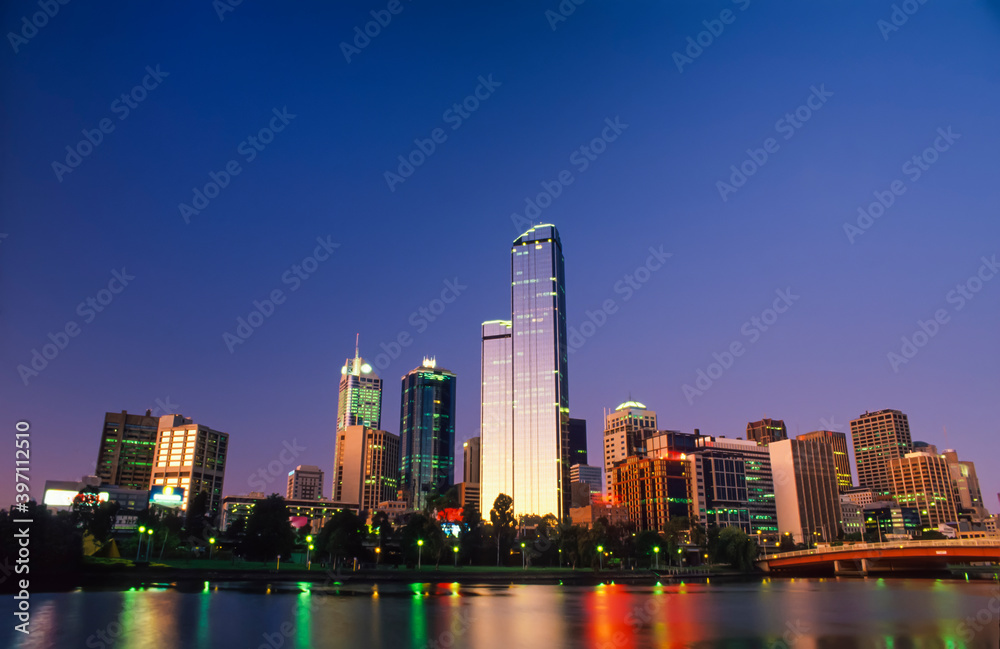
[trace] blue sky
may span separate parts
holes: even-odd
[[[987,278],[959,310],[953,291],[971,281],[1000,250],[996,161],[1000,14],[994,2],[925,3],[891,31],[893,3],[585,2],[552,27],[556,3],[402,3],[348,62],[341,47],[390,3],[240,4],[220,17],[210,1],[184,7],[127,6],[104,12],[82,3],[65,5],[29,38],[8,38],[1,68],[3,156],[0,178],[1,401],[8,428],[27,418],[35,430],[31,474],[39,497],[43,479],[73,479],[93,469],[104,411],[171,407],[232,435],[226,493],[245,493],[249,476],[277,458],[286,440],[306,446],[301,463],[332,466],[337,379],[357,333],[369,359],[404,333],[414,341],[381,373],[386,382],[383,428],[398,433],[399,378],[429,354],[458,375],[458,440],[478,432],[479,323],[509,315],[509,248],[526,205],[567,171],[571,177],[537,218],[558,225],[566,254],[568,322],[576,328],[610,299],[617,308],[569,359],[571,414],[589,420],[591,449],[599,449],[603,412],[631,396],[659,411],[661,427],[740,436],[751,418],[784,418],[792,434],[840,426],[869,409],[896,408],[908,413],[914,436],[978,461],[987,506],[996,511],[1000,475],[985,459],[996,456],[1000,283]],[[226,345],[224,337],[277,289],[284,298],[243,343]],[[80,330],[36,376],[17,370],[72,321]],[[734,342],[745,350],[698,396],[683,392]],[[181,213],[232,160],[240,168],[197,215]],[[673,255],[628,295],[615,289],[648,260],[650,247]],[[2,8],[3,31],[19,34],[39,5],[18,0]],[[447,281],[468,287],[432,322],[410,317],[439,297]],[[890,360],[941,309],[943,322],[906,363]],[[861,233],[845,232],[895,181],[898,192]],[[764,331],[751,322],[772,307],[778,290],[798,296]],[[402,183],[385,180],[420,144],[427,150],[434,148]],[[723,201],[719,188],[745,162],[752,175]],[[100,293],[122,269],[135,277],[118,293]],[[703,31],[701,51],[678,69],[677,58]],[[67,145],[81,156],[77,167],[60,175],[52,163],[67,163]],[[312,265],[318,238],[329,243],[329,258]],[[626,126],[602,145],[607,120]],[[100,313],[78,305],[105,298]],[[774,139],[764,164],[759,151]]]

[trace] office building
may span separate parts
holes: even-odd
[[[513,403],[511,321],[485,321],[482,326],[481,383],[481,452],[480,473],[481,494],[480,511],[485,513],[490,511],[497,496],[502,493],[512,497],[514,492],[513,477],[514,450],[513,445]]]
[[[431,493],[443,493],[454,484],[455,411],[456,407],[456,377],[454,373],[437,367],[434,358],[425,358],[421,366],[410,371],[402,379],[400,418],[401,458],[400,480],[406,499],[414,509],[423,509]]]
[[[748,422],[746,429],[746,438],[762,446],[766,446],[772,442],[787,439],[787,429],[783,421],[765,418],[761,420],[753,422]]]
[[[462,482],[457,485],[459,491],[458,496],[459,502],[463,508],[469,505],[474,506],[476,510],[482,514],[480,507],[480,502],[481,496],[480,492],[481,486],[479,482]]]
[[[695,429],[694,433],[685,433],[673,430],[660,430],[650,433],[642,440],[642,447],[636,452],[647,457],[656,457],[667,452],[691,453],[698,449],[698,441],[702,436],[699,430]]]
[[[772,442],[767,447],[770,453],[776,500],[779,532],[790,534],[795,542],[813,545],[820,541],[831,541],[836,539],[841,517],[840,499],[832,445],[813,441],[794,439],[786,439]]]
[[[692,522],[700,522],[706,529],[711,526],[726,527],[738,527],[748,534],[753,534],[750,516],[745,457],[737,452],[713,448],[706,448],[686,456],[690,466],[689,472],[691,479],[690,497],[691,501],[690,516]]]
[[[744,458],[748,508],[752,534],[764,541],[777,539],[779,535],[774,482],[771,457],[767,446],[760,446],[755,441],[720,437],[700,436],[696,439],[697,449],[714,449],[725,450],[737,453]]]
[[[574,507],[570,509],[569,517],[572,524],[588,528],[592,528],[595,522],[603,518],[611,525],[624,525],[630,522],[629,512],[624,505],[600,499],[594,499],[578,507]]]
[[[161,416],[159,420],[154,464],[151,477],[151,489],[161,486],[183,489],[184,495],[179,506],[185,511],[189,502],[201,492],[208,493],[206,512],[211,521],[217,521],[220,511],[228,447],[229,434],[215,430],[203,424],[197,424],[182,415],[173,414]]]
[[[624,506],[631,522],[635,523],[639,530],[664,530],[668,521],[672,518],[689,516],[690,501],[688,463],[685,455],[681,453],[670,453],[664,457],[654,458],[643,458],[632,456],[613,467],[614,483],[613,502]]]
[[[948,463],[943,456],[919,452],[914,452],[892,460],[890,464],[891,489],[895,500],[901,507],[913,507],[919,511],[923,530],[937,530],[939,525],[956,522],[958,518],[955,495]]]
[[[584,483],[588,484],[591,494],[599,494],[603,493],[603,483],[602,476],[603,472],[601,468],[582,464],[575,464],[570,467],[570,483]]]
[[[863,506],[865,540],[869,542],[883,542],[897,540],[911,539],[920,534],[922,526],[920,513],[916,507],[902,507],[892,502],[882,501]]]
[[[473,437],[463,443],[463,482],[479,484],[481,481],[481,437]]]
[[[799,435],[796,439],[816,441],[822,443],[828,444],[833,448],[835,466],[837,474],[838,486],[840,493],[844,493],[853,488],[853,480],[850,465],[847,438],[844,433],[833,431],[816,431]]]
[[[324,473],[319,467],[311,465],[299,465],[293,470],[289,472],[287,481],[286,498],[292,500],[318,500],[323,498],[323,491]]]
[[[948,448],[942,455],[947,463],[957,498],[956,504],[961,513],[971,514],[975,520],[983,520],[989,517],[989,513],[985,506],[974,462],[959,460],[957,452]]]
[[[569,461],[571,466],[575,464],[587,465],[588,456],[587,445],[587,429],[586,420],[582,419],[569,418]]]
[[[337,438],[332,500],[357,508],[361,511],[375,509],[382,501],[396,501],[399,489],[400,437],[386,431],[372,429],[365,426],[354,425],[337,432]]]
[[[629,400],[619,405],[612,413],[605,412],[604,443],[604,463],[605,477],[609,494],[613,494],[613,469],[616,464],[624,461],[627,457],[644,453],[646,438],[657,432],[657,414],[640,402]]]
[[[878,500],[874,491],[869,488],[855,487],[842,493],[842,495],[851,501],[863,507]]]
[[[863,535],[865,530],[863,506],[858,504],[846,496],[840,495],[840,508],[841,512],[840,525],[840,531],[846,536],[854,534],[858,534]]]
[[[302,499],[286,498],[285,503],[290,519],[302,519],[293,522],[299,523],[298,527],[303,527],[302,523],[309,524],[315,534],[322,528],[322,523],[339,511],[346,510],[357,512],[357,506],[324,499]],[[255,506],[270,497],[262,492],[252,492],[245,495],[227,495],[222,500],[222,515],[221,530],[226,531],[236,520],[244,519],[251,514]]]
[[[914,441],[911,449],[915,452],[921,452],[928,453],[932,455],[938,455],[940,454],[936,445],[931,444],[923,441]]]
[[[339,388],[337,423],[337,432],[351,426],[359,425],[378,430],[381,426],[382,380],[367,361],[360,357],[359,348],[356,340],[355,357],[347,359],[342,367]]]
[[[892,485],[890,466],[892,460],[902,457],[912,450],[912,440],[907,415],[897,410],[885,409],[873,413],[867,412],[850,424],[855,457],[855,465],[858,475],[858,486],[872,488],[878,501],[891,497]]]
[[[102,484],[113,485],[127,489],[148,491],[150,483],[158,430],[159,418],[152,416],[151,411],[147,410],[145,415],[128,414],[127,411],[115,412],[106,412],[95,471]]]

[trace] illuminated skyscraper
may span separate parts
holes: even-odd
[[[379,430],[382,395],[382,381],[368,362],[361,358],[356,344],[355,357],[347,359],[341,370],[341,377],[339,388],[337,431],[344,430],[347,426],[360,425]]]
[[[832,431],[815,431],[809,433],[798,435],[796,439],[805,440],[811,440],[830,445],[833,450],[839,490],[842,494],[853,488],[853,481],[851,473],[846,435],[842,432]]]
[[[487,519],[497,496],[502,493],[513,497],[513,434],[511,321],[496,320],[482,323],[481,412],[481,472],[480,510]]]
[[[766,418],[759,421],[747,423],[746,435],[747,439],[757,442],[759,445],[766,446],[771,442],[787,439],[787,429],[783,421]]]
[[[890,465],[893,460],[902,457],[914,449],[907,416],[899,410],[884,409],[873,413],[867,412],[850,423],[859,487],[866,487],[873,490],[877,500],[888,499],[892,492],[893,484]]]
[[[358,425],[353,425],[338,431],[332,495],[334,501],[358,506],[362,510],[375,510],[381,502],[396,500],[399,487],[400,447],[400,437],[391,433]]]
[[[616,463],[623,462],[628,456],[645,454],[645,439],[655,434],[657,430],[657,412],[648,409],[640,402],[630,400],[616,407],[613,413],[605,413],[604,446],[604,470],[609,495],[614,495],[614,467]]]
[[[568,351],[566,338],[564,261],[558,232],[554,225],[537,225],[514,240],[511,252],[511,321],[491,321],[483,324],[482,463],[481,506],[485,516],[499,492],[512,496],[516,515],[529,514],[567,516],[570,502],[569,404],[567,375]]]
[[[432,491],[442,492],[454,484],[454,464],[456,375],[449,371],[436,367],[435,359],[425,358],[422,365],[406,374],[402,379],[400,422],[401,452],[400,487],[406,491],[408,501],[413,508],[422,509]]]
[[[570,502],[569,409],[567,369],[568,361],[566,330],[564,258],[556,226],[546,224],[532,227],[515,240],[511,252],[512,360],[513,389],[514,507],[516,514],[553,514],[560,518],[567,516]]]
[[[95,473],[104,485],[114,485],[133,490],[149,490],[159,421],[148,409],[145,415],[128,414],[125,410],[120,413],[106,412]]]
[[[151,488],[162,487],[183,488],[185,493],[180,507],[185,510],[188,503],[202,491],[208,493],[207,514],[214,521],[220,512],[229,437],[228,433],[217,431],[181,415],[172,414],[159,417],[155,458],[151,476]]]
[[[469,439],[463,443],[463,482],[479,484],[481,481],[481,438],[477,436]]]

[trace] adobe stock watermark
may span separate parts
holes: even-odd
[[[663,251],[663,244],[658,248],[648,247],[649,254],[644,263],[614,283],[613,289],[615,294],[623,296],[620,303],[628,302],[651,278],[653,273],[663,267],[668,259],[672,257],[673,253]],[[586,318],[578,327],[569,326],[567,330],[567,338],[568,352],[572,354],[579,349],[605,325],[610,317],[619,311],[620,306],[616,298],[606,298],[595,311],[585,310]]]
[[[902,337],[899,352],[891,351],[887,353],[887,359],[894,373],[898,373],[900,366],[908,364],[918,353],[920,349],[927,345],[951,319],[951,314],[946,308],[938,308],[929,320],[916,320],[917,328],[912,335]],[[979,259],[982,263],[976,273],[959,283],[945,295],[945,301],[953,307],[953,312],[961,311],[983,289],[984,285],[995,277],[1000,270],[995,253],[988,258],[984,256]]]
[[[757,342],[779,319],[780,315],[788,311],[801,297],[792,293],[790,287],[783,290],[777,289],[771,307],[765,309],[758,315],[753,316],[740,327],[740,333],[749,339],[746,345],[739,339],[732,341],[722,353],[712,352],[713,362],[709,363],[705,369],[697,368],[694,386],[684,383],[681,389],[689,405],[693,405],[696,397],[703,396],[735,363],[736,359],[744,355],[749,346]]]
[[[222,190],[228,186],[233,178],[243,171],[237,159],[231,159],[223,167],[223,171],[207,173],[210,179],[202,188],[193,188],[191,205],[182,202],[177,206],[185,224],[190,224],[192,216],[198,215],[209,206],[211,200],[219,196]],[[280,109],[272,108],[273,117],[271,117],[267,126],[263,127],[254,135],[249,136],[238,145],[236,151],[248,165],[274,140],[275,134],[282,132],[296,115],[290,114],[286,106]]]
[[[688,36],[686,40],[687,45],[683,54],[677,50],[673,52],[672,58],[680,73],[684,73],[684,66],[692,64],[696,59],[722,35],[726,26],[734,23],[738,14],[727,7],[721,11],[717,18],[701,21],[706,30],[701,31],[693,37]],[[738,5],[741,12],[746,10],[751,5],[751,0],[732,0],[733,4]]]
[[[894,203],[897,197],[901,196],[907,191],[907,184],[902,180],[898,179],[891,182],[885,191],[874,190],[873,194],[876,200],[865,207],[860,205],[855,223],[845,222],[842,227],[849,242],[853,245],[857,237],[866,233],[873,225]],[[902,164],[901,173],[906,176],[910,184],[917,182],[940,158],[940,154],[949,150],[955,142],[961,138],[961,134],[953,133],[951,125],[946,128],[938,128],[936,137],[931,144],[920,153],[913,156]]]
[[[353,56],[357,55],[370,44],[372,39],[380,35],[383,29],[390,24],[394,16],[400,14],[404,8],[400,0],[389,0],[385,9],[375,10],[370,11],[373,20],[368,21],[362,26],[355,26],[354,31],[353,45],[343,41],[339,44],[346,61],[350,63]]]
[[[957,626],[957,631],[963,642],[971,643],[984,631],[995,634],[1000,634],[1000,623],[998,619],[1000,615],[1000,584],[997,584],[992,596],[985,605],[973,616],[968,616]],[[984,643],[983,647],[990,646]],[[996,646],[995,642],[992,646]]]
[[[298,444],[296,437],[290,442],[286,441],[282,442],[283,447],[275,459],[260,467],[248,477],[247,484],[252,490],[267,493],[268,486],[277,480],[283,485],[286,481],[289,467],[297,466],[299,456],[308,449]]]
[[[570,169],[562,169],[553,181],[541,181],[542,191],[533,197],[526,196],[523,214],[515,212],[510,215],[515,231],[521,233],[531,228],[545,210],[560,196],[564,189],[574,182],[576,178]],[[576,168],[578,174],[585,172],[598,157],[607,150],[609,144],[615,141],[630,126],[619,121],[621,117],[617,116],[613,119],[607,117],[604,121],[604,127],[597,136],[572,151],[569,156],[569,164]]]
[[[26,364],[19,364],[16,369],[24,385],[28,386],[29,380],[35,378],[50,365],[69,344],[70,340],[79,336],[82,331],[82,325],[75,320],[71,320],[55,333],[48,332],[48,342],[31,350],[31,360]],[[114,301],[116,296],[122,293],[134,278],[124,267],[120,271],[112,270],[110,279],[105,287],[97,291],[95,295],[87,297],[77,305],[76,314],[82,318],[84,325],[89,324]]]
[[[544,12],[544,16],[548,22],[552,31],[556,31],[557,27],[560,23],[565,22],[575,11],[577,7],[583,4],[587,0],[561,0],[557,6],[555,11],[549,9]]]
[[[910,16],[914,15],[928,0],[905,0],[898,4],[893,4],[888,19],[879,19],[876,24],[882,35],[884,41],[888,42],[890,34],[897,31],[908,22]]]
[[[83,160],[93,153],[109,134],[115,130],[116,125],[111,118],[105,117],[99,121],[96,128],[81,130],[84,138],[75,145],[66,145],[65,162],[53,161],[51,165],[57,180],[61,183],[65,175],[72,172],[82,164]],[[153,68],[146,66],[147,73],[137,85],[111,102],[109,109],[122,122],[148,97],[149,92],[159,87],[163,79],[169,76],[169,72],[161,71],[159,63]]]
[[[225,14],[235,11],[235,8],[241,4],[243,0],[213,0],[212,5],[213,8],[216,12],[220,22],[224,22]]]
[[[727,202],[730,194],[735,193],[746,184],[753,175],[768,162],[770,156],[779,150],[780,146],[775,138],[769,137],[764,140],[760,148],[746,150],[747,157],[739,166],[731,165],[729,183],[722,180],[716,181],[716,187],[723,202]],[[803,104],[776,121],[774,129],[785,141],[789,140],[811,119],[815,112],[820,110],[834,93],[826,90],[824,83],[818,86],[811,86],[809,94]]]
[[[395,192],[396,187],[411,177],[436,151],[439,145],[447,141],[448,135],[444,128],[437,127],[431,130],[428,138],[423,139],[418,137],[413,140],[415,147],[406,155],[401,154],[397,156],[398,164],[395,172],[388,170],[384,171],[384,178],[391,192]],[[490,73],[485,79],[481,74],[478,78],[479,82],[472,93],[445,110],[442,115],[442,121],[449,126],[451,131],[457,130],[480,108],[481,104],[491,97],[497,88],[501,86],[501,82],[495,81]]]
[[[40,0],[37,4],[41,10],[30,15],[30,20],[28,14],[22,17],[19,33],[9,32],[7,36],[15,54],[19,53],[21,47],[26,44],[39,33],[39,30],[45,27],[51,18],[55,17],[60,12],[60,7],[68,4],[70,0]]]
[[[443,279],[443,287],[438,297],[431,300],[411,313],[408,318],[408,324],[412,327],[412,331],[418,335],[426,331],[445,311],[448,305],[454,303],[469,286],[460,283],[459,278]],[[396,337],[388,342],[383,342],[378,346],[382,351],[374,358],[373,363],[378,370],[384,370],[401,355],[403,350],[413,344],[414,338],[411,330],[405,329],[399,332]]]
[[[288,296],[281,288],[275,288],[269,292],[267,297],[262,300],[252,300],[253,308],[246,317],[241,316],[236,319],[237,325],[233,334],[228,331],[222,333],[223,341],[230,353],[234,353],[237,346],[245,343],[266,320],[275,313],[276,309],[285,302]],[[318,269],[321,263],[327,261],[340,244],[331,241],[332,235],[316,238],[317,245],[312,253],[283,272],[280,277],[282,284],[289,286],[288,293],[296,292]]]

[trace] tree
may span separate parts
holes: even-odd
[[[427,497],[425,503],[424,511],[428,513],[445,509],[462,507],[459,498],[459,489],[457,485],[455,486],[450,486],[442,490],[435,489]]]
[[[648,558],[649,562],[652,567],[656,560],[655,554],[656,554],[655,548],[659,548],[661,554],[667,551],[667,541],[656,531],[646,530],[638,534],[635,543],[635,550],[638,556]],[[665,557],[669,562],[669,558]]]
[[[496,497],[490,514],[490,518],[496,538],[497,548],[497,565],[500,566],[500,553],[501,539],[510,538],[515,526],[515,520],[513,502],[512,497],[501,493]]]
[[[288,557],[293,550],[295,536],[289,521],[289,514],[283,497],[275,493],[256,503],[247,519],[246,534],[242,547],[244,553],[248,559],[258,561],[270,561],[279,556]]]
[[[404,555],[411,563],[418,563],[418,557],[422,557],[422,562],[427,563],[432,560],[439,566],[442,552],[446,545],[446,538],[436,520],[422,513],[417,513],[412,515],[402,531],[401,540]],[[418,541],[423,541],[423,546],[418,545]]]
[[[117,502],[101,502],[96,487],[86,487],[80,491],[73,501],[71,509],[73,520],[77,528],[84,532],[91,534],[98,543],[103,543],[110,539],[114,527],[115,519],[120,507]]]
[[[731,565],[734,569],[746,572],[753,570],[758,551],[755,539],[751,539],[740,527],[725,527],[719,533],[717,551],[717,556],[720,561]]]
[[[193,541],[197,544],[206,543],[207,535],[205,534],[208,522],[206,515],[208,510],[209,495],[207,491],[202,490],[192,498],[189,499],[184,522],[184,532],[189,537],[193,537]]]
[[[460,537],[460,551],[462,562],[471,562],[482,542],[482,518],[475,504],[470,502],[465,504],[463,508],[462,523],[462,531]]]

